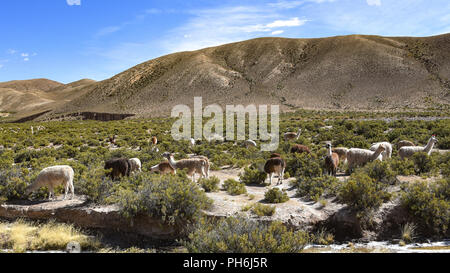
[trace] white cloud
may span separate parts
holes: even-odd
[[[190,17],[185,24],[168,32],[162,40],[161,47],[164,52],[169,53],[199,49],[239,41],[260,37],[267,36],[283,27],[300,27],[309,20],[303,20],[296,17],[288,17],[279,12],[280,10],[269,5],[247,5],[245,6],[230,6],[189,11]],[[184,39],[187,32],[189,35],[189,39]]]
[[[9,49],[7,52],[9,53],[7,54],[13,55],[19,51],[13,49]]]
[[[66,0],[67,4],[71,6],[75,5],[80,6],[81,4],[81,0]]]
[[[366,0],[367,4],[370,6],[381,6],[381,0]]]
[[[27,62],[30,60],[27,56],[25,59],[24,57],[24,61]]]
[[[298,7],[307,3],[315,3],[319,4],[329,2],[334,2],[337,0],[307,0],[293,1],[289,1],[281,0],[275,3],[269,3],[269,6],[280,9],[292,9]]]
[[[104,36],[110,34],[114,33],[122,29],[124,27],[120,26],[109,26],[111,27],[106,27],[101,29],[96,33],[96,37]]]
[[[301,20],[297,17],[294,18],[290,20],[277,20],[272,23],[268,24],[267,27],[269,28],[288,27],[292,27],[304,25],[307,21],[308,20]]]
[[[30,55],[27,53],[22,53],[21,56],[23,57],[27,57]]]
[[[275,35],[279,35],[285,32],[282,30],[277,30],[279,31],[274,31],[270,34]]]
[[[0,64],[0,69],[1,69],[5,66],[3,64]]]

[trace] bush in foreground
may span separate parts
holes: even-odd
[[[299,178],[296,183],[298,188],[297,187],[297,192],[301,197],[305,197],[316,202],[318,202],[320,198],[324,195],[335,195],[339,186],[339,181],[337,178],[330,176],[321,176],[323,177],[318,177],[307,179],[303,178]]]
[[[206,192],[215,192],[219,191],[219,187],[220,179],[214,176],[215,177],[207,178],[201,178],[198,182],[205,191]]]
[[[196,226],[195,230],[189,235],[189,241],[184,241],[183,243],[190,253],[299,253],[310,241],[310,236],[307,232],[301,231],[292,231],[287,228],[280,222],[274,222],[270,224],[264,224],[241,217],[231,217],[214,222],[208,222],[204,220]]]
[[[247,190],[244,183],[239,182],[233,179],[229,179],[224,182],[223,187],[224,190],[227,191],[228,194],[233,195],[239,195],[247,193]]]
[[[21,169],[16,167],[5,169],[0,170],[0,204],[7,201],[20,199],[24,197],[25,191],[27,184],[25,176]]]
[[[252,212],[258,216],[260,217],[265,216],[272,216],[275,214],[276,208],[275,206],[266,205],[259,203],[257,203],[252,206]]]
[[[450,215],[450,178],[446,178],[435,182],[418,182],[407,185],[403,187],[403,194],[401,198],[402,205],[412,214],[423,231],[439,235],[448,235],[449,231]]]
[[[166,223],[173,225],[184,225],[187,223],[195,222],[201,214],[201,209],[206,209],[213,203],[199,187],[184,175],[170,176],[161,176],[155,175],[141,174],[131,179],[129,183],[123,182],[117,185],[108,201],[119,205],[124,216],[131,218],[141,214],[146,214],[161,219]]]
[[[265,193],[265,201],[272,204],[283,203],[287,202],[290,199],[285,191],[282,191],[278,188],[272,188]]]
[[[245,168],[243,173],[239,174],[240,181],[245,184],[248,185],[259,185],[264,184],[267,177],[267,174],[256,169],[249,168]]]
[[[382,204],[390,199],[391,195],[385,190],[386,186],[385,184],[377,182],[366,174],[362,172],[354,172],[351,176],[347,182],[339,189],[338,198],[353,209],[358,212],[366,212],[375,209],[379,208]]]

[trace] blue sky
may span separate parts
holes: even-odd
[[[47,78],[67,83],[84,78],[103,80],[145,61],[174,52],[191,50],[259,37],[280,37],[299,38],[322,37],[352,34],[368,34],[390,36],[431,36],[450,32],[450,1],[446,0],[299,0],[295,1],[273,0],[202,0],[196,1],[116,0],[5,0],[0,2],[0,81],[39,78]]]

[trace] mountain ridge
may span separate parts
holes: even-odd
[[[46,117],[71,112],[86,111],[135,114],[139,116],[168,116],[175,105],[186,104],[192,107],[195,96],[203,97],[203,105],[214,104],[224,105],[269,104],[279,104],[283,112],[297,109],[374,110],[421,109],[444,106],[448,107],[450,100],[450,34],[427,37],[387,37],[368,35],[354,35],[307,39],[281,38],[260,38],[192,51],[174,53],[144,62],[103,81],[84,85],[79,90],[81,94],[71,97],[70,101],[56,105]]]

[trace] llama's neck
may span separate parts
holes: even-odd
[[[383,151],[382,149],[377,149],[379,150],[376,150],[373,154],[371,158],[372,161],[378,158]]]
[[[169,163],[175,170],[177,165],[177,160],[176,162],[173,156],[170,156],[168,160],[169,160]]]
[[[159,170],[159,165],[160,164],[156,165],[150,168],[150,173],[151,173],[155,172]]]
[[[424,152],[430,154],[430,153],[434,147],[435,143],[433,139],[430,139],[428,143],[424,148]]]
[[[332,156],[332,150],[331,145],[328,149],[328,153],[327,154],[328,156]]]

